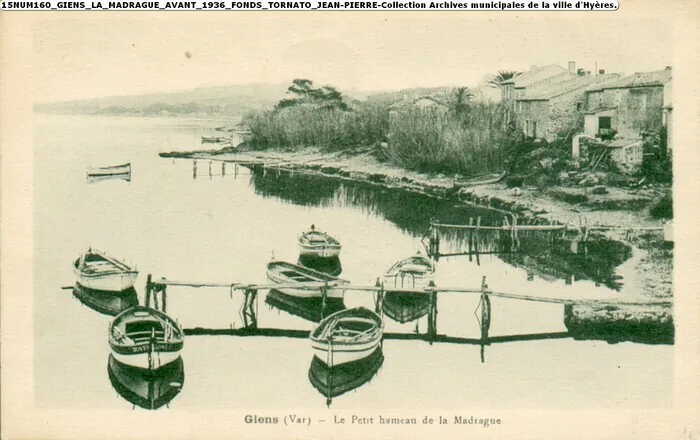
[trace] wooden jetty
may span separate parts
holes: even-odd
[[[481,359],[484,363],[484,347],[494,342],[501,342],[568,337],[568,333],[561,333],[538,335],[519,335],[494,337],[488,335],[491,319],[491,297],[536,302],[558,304],[565,306],[579,305],[670,305],[672,301],[664,300],[639,302],[633,301],[598,299],[575,299],[548,297],[491,291],[484,276],[480,288],[437,286],[432,283],[422,289],[403,289],[391,288],[392,292],[430,295],[430,310],[428,314],[428,329],[426,335],[385,334],[385,339],[405,339],[426,341],[432,344],[436,342],[449,343],[474,344],[481,346]],[[243,292],[244,298],[241,314],[243,321],[243,328],[233,329],[187,329],[184,334],[195,335],[216,335],[306,338],[310,332],[290,330],[257,328],[257,300],[259,291],[289,287],[290,288],[320,290],[322,303],[321,312],[323,316],[326,305],[329,282],[299,283],[287,285],[271,283],[211,282],[170,280],[163,278],[155,281],[150,273],[146,282],[146,306],[150,307],[152,301],[155,308],[165,312],[167,307],[167,287],[213,288],[227,288],[231,297],[236,292]],[[481,337],[477,339],[463,338],[437,334],[437,306],[439,294],[479,294],[479,304],[475,313],[481,329]],[[374,286],[348,285],[344,288],[349,291],[364,292],[374,295],[376,312],[383,316],[383,302],[386,291],[379,278]]]

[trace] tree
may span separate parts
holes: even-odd
[[[503,82],[516,77],[522,72],[502,70],[499,70],[497,74],[489,82],[489,86],[494,87],[501,88]]]
[[[286,90],[298,99],[306,100],[312,90],[313,85],[313,81],[306,79],[294,79],[292,85]]]
[[[339,109],[344,111],[348,110],[348,106],[343,100],[343,96],[335,87],[328,85],[318,88],[313,88],[313,81],[306,79],[294,79],[292,85],[288,87],[288,97],[283,99],[277,104],[276,108],[279,109],[287,108],[306,103],[315,104],[320,108],[329,109]]]
[[[453,90],[453,97],[451,105],[452,109],[458,116],[464,114],[468,111],[470,101],[474,94],[466,87],[458,87]]]

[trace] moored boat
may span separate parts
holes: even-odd
[[[132,287],[138,276],[138,271],[119,261],[103,253],[92,249],[89,249],[74,261],[73,268],[77,283],[84,287],[96,290],[120,292]]]
[[[112,322],[109,329],[109,344],[115,359],[124,364],[143,369],[156,370],[178,359],[184,343],[184,333],[178,323],[164,313],[148,307],[137,306],[120,313]]]
[[[181,358],[156,371],[149,371],[123,364],[110,355],[108,361],[108,374],[110,382],[119,395],[129,402],[142,408],[150,410],[154,410],[168,404],[180,393],[184,384],[184,364]]]
[[[380,316],[374,312],[363,307],[358,307],[337,312],[323,319],[310,335],[314,355],[327,365],[331,367],[359,360],[368,357],[380,346],[383,334],[383,323]]]
[[[336,397],[356,389],[370,381],[377,373],[383,364],[384,358],[382,348],[380,347],[365,358],[352,362],[330,367],[314,356],[310,365],[308,375],[310,383],[323,395],[328,399]]]
[[[220,137],[216,136],[212,137],[207,137],[201,136],[202,143],[219,143],[226,142],[230,141],[230,139],[226,137]]]
[[[321,284],[327,284],[326,296],[333,298],[342,298],[345,290],[343,287],[349,283],[349,281],[318,271],[305,267],[286,262],[276,261],[271,261],[267,267],[267,278],[274,283],[285,285],[287,286],[276,289],[285,294],[293,296],[306,298],[323,296],[321,290]],[[310,284],[317,286],[313,288],[304,288],[304,284]],[[289,287],[289,285],[299,285],[299,287]]]
[[[434,279],[435,267],[433,261],[423,254],[419,253],[410,257],[398,261],[387,270],[384,275],[384,289],[390,292],[392,288],[401,289],[423,289]]]
[[[326,233],[316,230],[314,225],[312,225],[309,231],[302,233],[299,237],[299,244],[300,254],[305,256],[308,255],[326,258],[335,257],[339,255],[342,246],[337,240]]]
[[[131,172],[131,166],[130,162],[125,164],[112,166],[100,167],[89,167],[86,173],[87,179],[105,177],[110,177],[125,178],[126,180],[130,180]]]
[[[81,303],[98,312],[106,315],[115,316],[127,309],[138,305],[138,296],[136,290],[132,287],[121,292],[105,291],[91,289],[76,283],[73,289],[73,294]]]

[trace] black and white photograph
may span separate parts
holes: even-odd
[[[2,375],[3,439],[335,438],[377,438],[698,439],[698,297],[695,224],[698,107],[696,75],[698,6],[690,2],[620,1],[620,10],[607,12],[366,12],[275,11],[165,12],[1,12],[0,67],[2,90]]]

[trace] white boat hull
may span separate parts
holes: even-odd
[[[341,246],[311,246],[299,244],[299,250],[301,255],[312,256],[323,258],[330,258],[339,256],[341,250]]]
[[[392,288],[403,289],[413,289],[420,290],[425,289],[434,278],[434,274],[421,275],[415,274],[400,273],[396,275],[384,275],[384,290],[391,290]]]
[[[84,274],[74,267],[74,275],[75,273],[77,283],[84,287],[95,290],[114,291],[119,292],[131,288],[134,284],[138,276],[138,272],[122,272],[118,273],[102,274],[91,276]]]
[[[277,290],[287,295],[302,298],[310,298],[321,297],[322,295],[318,289],[306,289],[284,288],[277,288]],[[345,290],[337,288],[329,288],[327,291],[327,298],[343,298]]]
[[[119,362],[126,365],[147,370],[152,369],[154,370],[162,367],[176,360],[180,357],[180,351],[172,352],[156,352],[152,354],[152,365],[149,365],[149,353],[145,352],[136,354],[131,354],[127,355],[118,353],[112,349],[112,353],[115,359]]]
[[[360,344],[333,346],[329,353],[329,345],[312,340],[312,346],[315,356],[325,364],[331,367],[363,359],[371,355],[379,346],[381,341],[381,337],[374,340]]]

